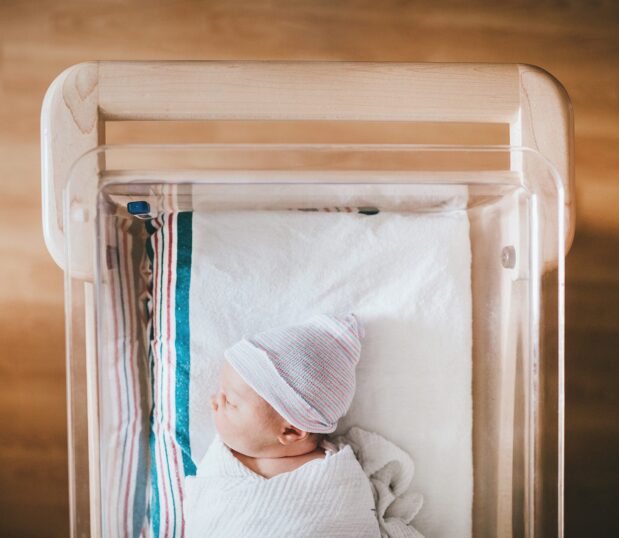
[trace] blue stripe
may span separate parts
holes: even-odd
[[[185,476],[196,474],[196,466],[191,456],[191,452],[189,432],[189,398],[191,361],[190,347],[189,297],[191,281],[192,246],[192,212],[179,212],[177,216],[177,261],[175,269],[176,279],[175,299],[176,349],[176,441],[181,449]]]
[[[157,469],[155,453],[156,451],[156,443],[154,434],[151,429],[150,445],[151,463],[151,482],[152,486],[151,505],[149,509],[149,515],[151,519],[151,524],[154,536],[159,536],[160,520],[160,515],[159,494],[157,482]]]

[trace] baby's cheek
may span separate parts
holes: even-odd
[[[221,409],[219,409],[213,413],[213,415],[215,426],[217,430],[220,434],[224,431],[226,430],[226,420],[224,414]]]
[[[237,424],[238,420],[235,419],[227,409],[220,407],[219,410],[214,413],[214,420],[217,431],[219,432],[221,436],[228,436],[235,435],[237,430],[239,429]]]
[[[269,407],[270,408],[263,408],[257,409],[253,421],[260,426],[261,430],[270,432],[274,429],[277,429],[277,425],[283,420],[273,409]]]

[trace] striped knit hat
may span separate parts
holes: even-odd
[[[350,313],[337,315],[318,314],[301,324],[283,326],[259,333],[250,338],[245,337],[224,352],[224,356],[241,377],[284,418],[292,425],[304,431],[316,433],[329,433],[335,430],[339,419],[347,412],[355,392],[355,367],[359,360],[361,348],[360,340],[364,335],[364,329],[356,315]]]

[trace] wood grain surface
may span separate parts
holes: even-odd
[[[619,354],[619,2],[578,0],[481,2],[477,1],[258,1],[237,0],[202,2],[120,1],[0,1],[0,409],[0,536],[19,537],[68,536],[64,346],[63,274],[46,252],[41,229],[39,139],[39,112],[44,91],[57,74],[72,63],[100,59],[303,59],[396,61],[503,62],[531,63],[546,68],[564,84],[572,99],[575,117],[577,233],[567,265],[566,537],[618,536],[619,402],[617,387]]]

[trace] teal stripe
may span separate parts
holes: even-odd
[[[177,216],[177,261],[175,269],[176,279],[175,300],[176,350],[176,440],[182,452],[184,472],[185,476],[192,476],[196,474],[196,466],[191,456],[191,452],[189,432],[189,397],[191,361],[190,346],[189,296],[191,283],[192,243],[192,212],[179,212]]]
[[[155,438],[151,427],[150,445],[151,465],[151,485],[152,487],[151,502],[149,509],[150,520],[153,532],[153,536],[159,536],[160,518],[159,493],[157,483],[156,447]],[[152,414],[151,416],[151,426],[152,424]]]

